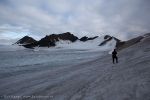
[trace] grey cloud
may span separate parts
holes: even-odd
[[[0,14],[1,12],[0,21],[0,30],[2,30],[2,26],[6,25],[20,27],[24,30],[28,30],[31,36],[32,35],[42,36],[46,34],[66,32],[66,31],[70,31],[74,33],[79,36],[89,35],[92,36],[96,35],[100,35],[103,33],[113,35],[119,38],[124,39],[128,39],[136,36],[150,31],[150,19],[149,21],[150,15],[149,11],[150,9],[150,5],[149,7],[150,1],[148,0],[106,0],[70,0],[18,0],[1,0],[0,3]],[[0,33],[0,34],[3,33],[4,35],[4,31]],[[11,31],[15,32],[14,30]],[[9,31],[9,26],[8,29]]]

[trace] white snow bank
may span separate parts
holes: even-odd
[[[73,42],[67,41],[60,41],[56,43],[56,47],[55,48],[69,49],[73,49],[86,50],[91,50],[89,51],[93,50],[91,51],[95,50],[98,51],[96,50],[105,51],[110,51],[115,48],[116,43],[117,42],[113,39],[104,45],[102,46],[100,46],[98,45],[104,41],[104,36],[100,37],[99,37],[93,40],[89,40],[85,42],[79,41],[79,40],[75,42],[71,43]]]

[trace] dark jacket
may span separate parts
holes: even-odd
[[[113,57],[117,57],[116,54],[117,56],[117,52],[115,51],[113,51],[112,54]]]

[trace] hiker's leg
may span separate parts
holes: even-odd
[[[118,57],[116,57],[116,63],[118,63]]]
[[[114,64],[115,59],[116,58],[112,57],[113,63]]]

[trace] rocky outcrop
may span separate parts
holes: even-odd
[[[29,42],[25,44],[21,42],[18,43],[23,44],[22,46],[26,47],[27,48],[32,48],[37,46],[42,47],[52,47],[56,45],[55,43],[61,40],[68,40],[72,42],[76,42],[74,41],[78,40],[78,37],[75,36],[69,32],[65,32],[67,33],[57,34],[53,34],[45,36],[45,37],[38,41],[35,41]],[[32,38],[30,40],[33,38],[29,37]],[[24,38],[23,39],[24,41]]]
[[[31,37],[27,36],[25,36],[21,39],[19,40],[14,44],[21,44],[19,45],[26,44],[30,44],[38,41],[36,41],[36,40]]]
[[[55,46],[55,40],[53,40],[54,36],[51,38],[51,36],[46,36],[43,38],[39,41],[38,40],[38,45],[41,47],[48,47]]]
[[[88,37],[85,36],[79,39],[79,40],[84,42],[89,40],[93,40],[99,37],[97,36],[88,38]]]
[[[97,38],[98,38],[98,36],[92,37],[88,38],[90,37],[85,36],[79,39],[77,39],[79,38],[75,36],[69,32],[65,32],[67,33],[58,34],[54,34],[48,35],[41,39],[42,40],[37,41],[31,37],[27,36],[24,37],[16,42],[15,44],[20,44],[18,45],[23,46],[27,48],[33,48],[38,46],[41,47],[51,47],[56,46],[56,42],[57,42],[61,40],[68,40],[72,42],[75,42],[77,40],[81,40],[79,41],[85,42],[89,40],[93,40]],[[118,51],[131,46],[136,44],[141,41],[142,41],[142,39],[149,37],[150,39],[150,33],[148,33],[142,36],[139,36],[130,40],[126,41],[122,41],[114,37],[109,35],[105,35],[104,37],[104,41],[103,41],[98,45],[101,46],[105,45],[113,39],[116,41],[116,48]]]
[[[39,41],[38,40],[38,45],[42,47],[49,46],[47,47],[55,46],[55,43],[60,40],[68,40],[72,42],[76,42],[74,41],[78,40],[78,37],[75,36],[69,32],[65,32],[67,33],[58,34],[54,34],[47,36],[43,38]]]
[[[38,41],[28,44],[22,45],[23,46],[26,48],[34,49],[33,48],[37,46],[38,46]]]
[[[116,41],[116,47],[115,45],[116,49],[118,46],[123,44],[125,42],[123,42],[117,38],[109,35],[105,35],[104,37],[104,41],[99,44],[99,46],[101,46],[105,45],[113,39]]]
[[[114,38],[108,35],[107,35],[105,36],[104,37],[104,41],[99,44],[99,46],[104,46],[102,45],[108,44],[106,43],[110,41]]]
[[[139,36],[130,40],[126,41],[120,41],[116,44],[116,48],[117,50],[121,50],[125,48],[127,48],[138,43],[143,39],[145,38],[149,38],[150,37],[150,33],[148,33],[142,36]]]
[[[141,41],[141,39],[143,39],[142,35],[141,37],[140,35],[139,37],[137,37],[127,41],[118,42],[116,45],[116,49],[118,50],[122,50],[123,49],[131,46]]]

